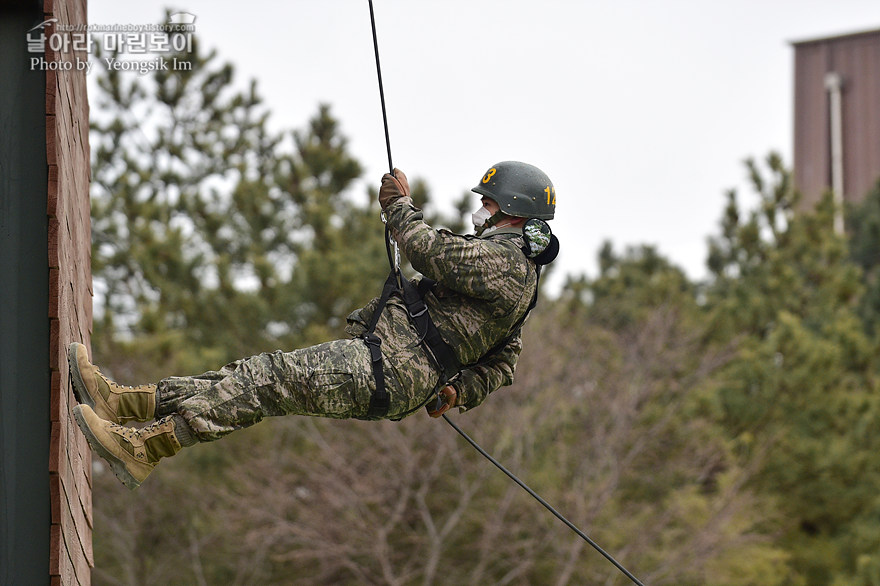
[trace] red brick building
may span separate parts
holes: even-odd
[[[803,207],[812,208],[826,190],[832,188],[841,200],[855,202],[862,200],[880,177],[880,29],[863,32],[794,42],[794,180],[803,195]]]
[[[69,65],[88,58],[88,53],[64,46],[36,48],[39,36],[51,34],[51,26],[86,24],[86,0],[6,0],[0,4],[0,185],[0,433],[0,584],[89,585],[94,564],[92,548],[91,453],[70,414],[73,399],[66,361],[66,346],[75,340],[90,345],[92,314],[90,239],[88,108],[85,71]]]

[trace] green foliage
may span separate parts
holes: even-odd
[[[866,290],[860,304],[859,314],[868,333],[872,335],[880,335],[880,284],[880,180],[861,204],[848,206],[846,215],[850,246],[851,260],[863,270]]]
[[[575,489],[597,514],[591,525],[598,529],[596,537],[613,550],[633,552],[629,565],[648,584],[785,584],[787,553],[772,542],[766,525],[778,522],[772,499],[746,487],[750,472],[730,449],[723,428],[706,415],[706,403],[716,387],[715,379],[734,356],[730,346],[708,342],[706,311],[699,302],[697,288],[687,282],[682,272],[650,247],[631,248],[619,257],[609,243],[600,250],[601,273],[597,280],[570,282],[555,309],[561,312],[539,339],[552,342],[548,353],[559,357],[545,363],[539,400],[559,397],[546,406],[546,422],[536,418],[540,429],[567,429],[571,435],[557,435],[544,447],[557,469],[581,473],[563,476],[558,485]],[[600,568],[584,567],[570,583],[603,583]]]
[[[781,541],[791,553],[793,571],[808,584],[830,583],[835,576],[855,574],[858,556],[874,554],[880,531],[865,532],[863,516],[876,508],[874,491],[870,487],[880,480],[873,465],[879,445],[873,432],[880,409],[875,381],[876,345],[866,336],[857,312],[862,288],[860,270],[848,260],[847,241],[833,233],[833,204],[827,196],[813,213],[792,214],[797,198],[791,187],[790,176],[775,156],[768,159],[771,180],[764,180],[753,162],[749,166],[762,206],[743,223],[733,193],[722,223],[722,236],[711,243],[710,266],[716,278],[709,290],[716,335],[738,340],[739,354],[729,365],[717,390],[722,422],[729,432],[737,450],[758,468],[751,484],[765,493],[778,495],[780,508],[786,518]]]
[[[610,242],[605,242],[600,250],[599,255],[600,274],[598,279],[589,284],[592,312],[601,319],[603,324],[613,329],[619,329],[642,321],[658,305],[679,304],[682,299],[688,299],[692,304],[696,289],[681,269],[675,267],[652,246],[630,247],[623,258],[617,256]]]

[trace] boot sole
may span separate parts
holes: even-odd
[[[67,359],[68,357],[69,371],[72,377],[73,387],[75,397],[79,403],[86,404],[94,410],[96,406],[87,390],[77,363],[76,356],[77,343],[71,343],[68,348]]]
[[[73,410],[73,414],[78,425],[85,436],[90,446],[106,461],[110,464],[111,469],[119,480],[130,490],[134,490],[139,487],[141,483],[132,476],[127,469],[125,463],[105,448],[92,432],[90,427],[82,415],[82,409],[77,405]]]

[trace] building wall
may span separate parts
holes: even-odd
[[[51,430],[49,464],[51,515],[49,572],[52,584],[88,586],[94,561],[92,547],[91,454],[86,441],[72,417],[71,408],[75,403],[69,376],[66,356],[69,343],[80,342],[90,347],[92,315],[91,242],[89,190],[90,160],[88,136],[89,114],[85,72],[73,67],[71,71],[47,71],[45,108],[48,185],[47,209],[48,223],[49,323],[50,413]],[[45,0],[43,7],[45,19],[56,18],[60,24],[87,24],[87,0]],[[53,53],[47,45],[45,61],[60,60],[71,61],[88,59],[88,53],[69,50]]]
[[[824,192],[831,187],[831,145],[829,93],[825,85],[825,75],[833,71],[842,76],[843,196],[846,201],[861,201],[880,177],[880,30],[793,43],[795,51],[794,100],[794,180],[803,195],[802,206],[812,208]]]

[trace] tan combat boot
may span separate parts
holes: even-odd
[[[110,464],[111,468],[119,480],[129,489],[134,490],[141,484],[155,467],[161,458],[173,456],[184,447],[194,445],[198,440],[189,426],[179,414],[168,416],[144,428],[125,427],[100,418],[88,405],[77,405],[72,410],[77,423],[93,449]]]
[[[127,421],[150,421],[155,417],[157,388],[155,384],[132,387],[120,385],[110,380],[102,374],[98,368],[89,362],[87,349],[83,344],[71,343],[68,349],[68,360],[75,393],[78,401],[91,407],[99,417],[115,423],[123,423]]]

